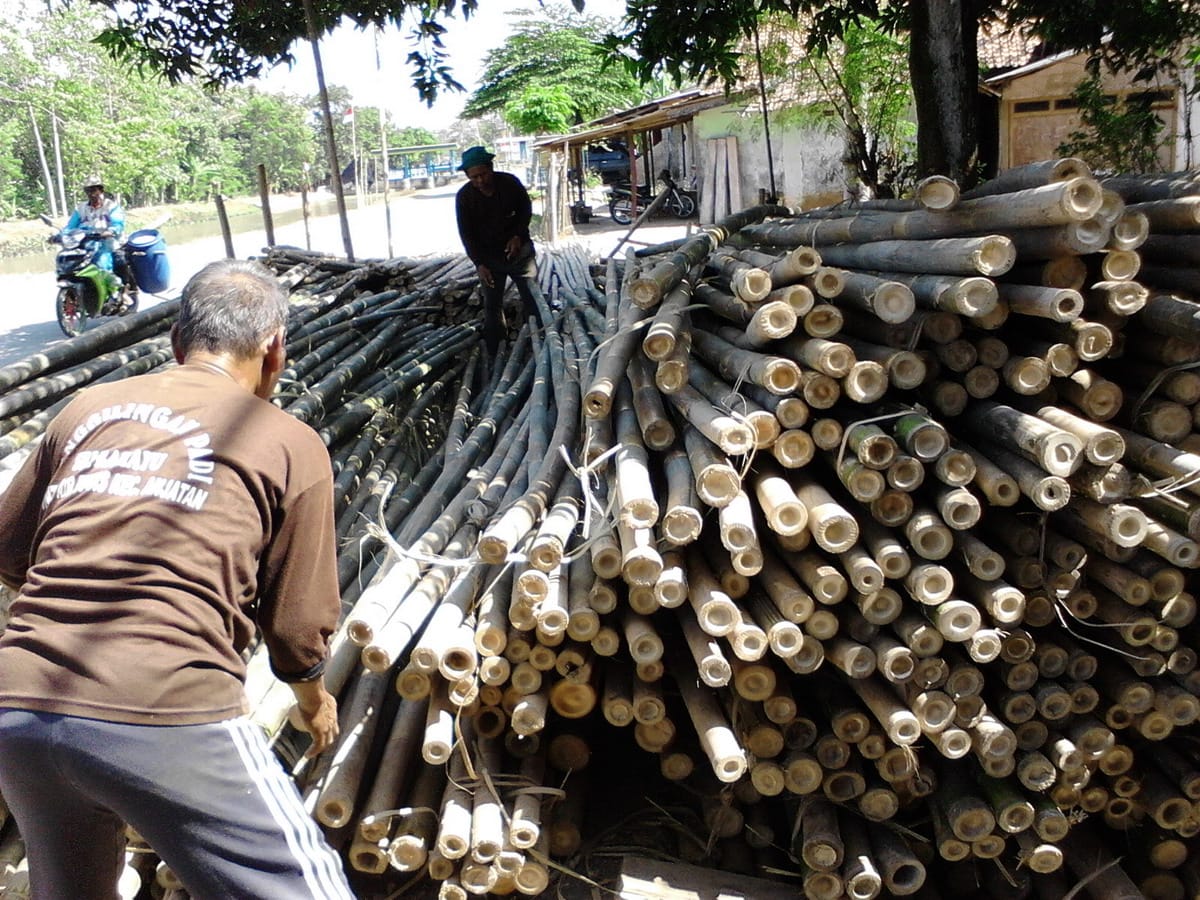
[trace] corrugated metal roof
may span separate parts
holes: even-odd
[[[612,137],[680,124],[689,120],[700,111],[725,104],[728,100],[723,91],[717,88],[692,88],[625,110],[620,111],[588,122],[578,130],[568,134],[543,137],[534,143],[535,148],[559,147],[568,144],[576,145]]]

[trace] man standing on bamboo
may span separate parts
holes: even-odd
[[[267,402],[285,362],[286,295],[270,272],[251,262],[224,259],[201,270],[185,287],[172,337],[178,368],[89,388],[55,418],[39,446],[0,498],[0,580],[19,592],[0,642],[0,789],[26,842],[34,900],[113,900],[124,853],[126,823],[146,839],[196,898],[348,900],[352,897],[336,855],[324,843],[293,785],[246,714],[244,652],[258,629],[276,675],[293,688],[301,717],[313,739],[310,756],[332,746],[338,735],[336,702],[322,684],[328,642],[340,612],[334,548],[331,469],[326,451],[315,432]]]
[[[467,255],[475,264],[484,290],[484,342],[493,359],[505,329],[502,301],[507,279],[513,280],[522,299],[525,317],[537,314],[531,286],[537,276],[534,247],[529,232],[532,209],[530,197],[520,180],[510,173],[493,171],[494,155],[481,146],[473,146],[464,152],[459,169],[466,174],[468,181],[456,194],[456,217],[461,240]]]

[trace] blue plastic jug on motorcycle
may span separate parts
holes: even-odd
[[[105,193],[102,180],[93,174],[83,184],[87,199],[77,206],[63,230],[48,239],[63,246],[56,258],[56,275],[59,289],[56,301],[56,310],[60,327],[69,337],[81,333],[88,317],[126,314],[136,310],[138,302],[138,285],[118,241],[125,229],[125,215],[121,204]]]

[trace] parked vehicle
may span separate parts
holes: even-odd
[[[692,193],[681,188],[671,177],[669,171],[663,170],[658,177],[658,181],[663,183],[667,196],[657,210],[661,213],[669,214],[682,219],[690,218],[696,211],[696,202]],[[631,224],[633,217],[632,193],[627,183],[611,185],[609,207],[611,218],[619,224]],[[637,206],[639,211],[643,210],[656,200],[656,195],[652,195],[648,185],[638,185]]]
[[[630,168],[629,152],[625,144],[619,140],[608,143],[599,143],[588,145],[584,150],[584,168],[600,175],[605,183],[617,182],[628,179]]]
[[[100,316],[123,316],[136,312],[138,305],[138,292],[132,292],[111,270],[98,264],[98,258],[112,236],[111,232],[85,229],[72,229],[68,231],[57,231],[47,240],[60,246],[55,262],[58,291],[55,304],[58,323],[66,336],[76,336],[84,331],[88,319]],[[141,290],[156,293],[166,290],[169,283],[169,268],[165,252],[165,243],[158,231],[150,228],[133,232],[118,252],[125,253]],[[42,220],[53,227],[53,221],[43,214]]]

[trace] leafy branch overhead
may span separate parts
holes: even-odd
[[[276,64],[293,64],[295,43],[308,37],[304,0],[92,0],[107,9],[108,23],[95,40],[114,58],[135,66],[140,72],[159,74],[172,84],[195,80],[212,87],[254,79]],[[329,33],[345,19],[363,29],[371,27],[406,29],[413,47],[407,58],[414,87],[429,106],[442,90],[463,91],[449,67],[442,21],[458,12],[466,19],[477,9],[477,0],[310,0],[317,36]],[[47,0],[61,9],[81,0]]]
[[[646,95],[638,81],[624,66],[611,64],[598,44],[614,23],[601,17],[581,17],[562,4],[548,4],[541,9],[516,12],[511,32],[502,45],[487,54],[479,86],[464,108],[464,117],[477,118],[492,112],[500,112],[519,130],[539,133],[562,130],[600,115],[643,101]]]

